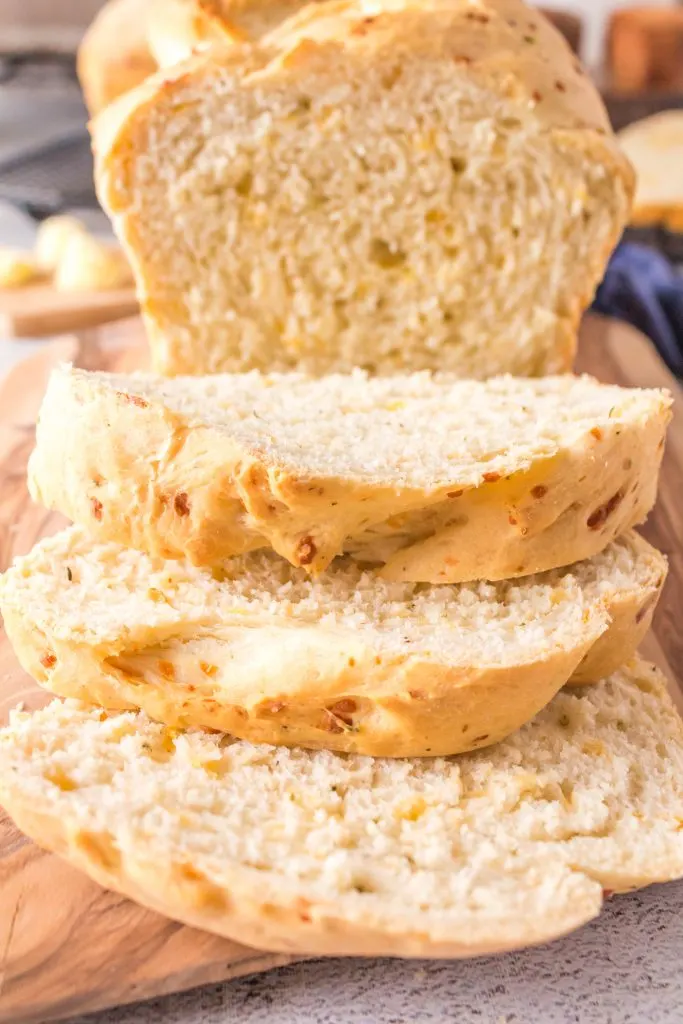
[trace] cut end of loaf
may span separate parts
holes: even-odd
[[[171,374],[300,367],[315,374],[361,366],[382,373],[441,368],[474,378],[506,371],[532,376],[567,370],[574,354],[577,324],[627,218],[632,182],[627,164],[615,146],[599,96],[543,16],[517,3],[488,3],[475,11],[466,3],[392,4],[382,11],[325,5],[273,31],[261,45],[213,49],[143,89],[95,130],[99,191],[134,266],[157,370]]]

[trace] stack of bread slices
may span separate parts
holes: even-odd
[[[101,882],[173,917],[258,947],[311,953],[461,956],[514,948],[561,935],[597,914],[605,894],[683,876],[683,728],[659,672],[636,656],[666,576],[666,560],[633,530],[653,506],[671,399],[662,391],[625,389],[550,370],[569,367],[577,319],[628,211],[629,174],[606,127],[600,102],[551,28],[515,0],[326,1],[294,14],[259,41],[208,50],[165,78],[151,79],[96,126],[101,193],[135,268],[157,373],[126,376],[60,368],[49,381],[29,469],[31,494],[75,523],[16,561],[0,581],[0,609],[21,664],[59,699],[33,714],[16,713],[0,735],[0,798],[21,828]]]

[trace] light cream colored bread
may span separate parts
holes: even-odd
[[[21,829],[43,846],[62,855],[99,882],[169,916],[258,948],[318,954],[463,957],[512,949],[556,938],[598,914],[605,890],[625,890],[683,876],[683,728],[659,672],[636,661],[598,686],[562,692],[538,717],[509,740],[484,752],[455,758],[393,761],[254,745],[213,734],[169,731],[138,713],[108,714],[73,703],[55,702],[32,715],[14,713],[10,727],[0,732],[0,799]]]
[[[115,708],[141,708],[169,726],[197,725],[223,730],[248,740],[387,756],[447,755],[496,743],[534,716],[573,675],[585,682],[631,657],[648,625],[665,576],[666,560],[635,534],[625,536],[590,561],[513,583],[436,586],[384,582],[351,562],[338,564],[314,581],[269,551],[235,558],[213,573],[178,562],[156,560],[113,544],[94,544],[74,527],[19,559],[0,581],[0,604],[7,631],[23,667],[51,692]]]
[[[381,565],[385,578],[440,583],[480,578],[503,579],[565,565],[596,553],[623,530],[644,519],[653,503],[671,397],[666,392],[605,386],[588,377],[523,380],[503,378],[484,383],[421,374],[380,379],[361,374],[311,379],[296,375],[246,375],[168,380],[147,376],[108,375],[63,368],[53,375],[40,413],[36,448],[28,467],[32,497],[87,527],[94,535],[166,557],[186,557],[197,564],[214,565],[235,554],[269,545],[294,564],[319,572],[344,548],[362,562]]]
[[[335,2],[309,5],[253,44],[215,46],[147,82],[106,111],[93,125],[98,192],[132,261],[156,369],[166,374],[297,368],[317,374],[360,366],[382,373],[428,368],[483,378],[505,371],[534,376],[570,369],[578,322],[628,217],[633,182],[630,167],[617,147],[600,97],[561,35],[540,14],[516,0],[402,0]]]
[[[150,0],[107,0],[86,32],[78,50],[77,69],[86,104],[91,114],[97,113],[118,97],[140,83],[157,69],[157,64],[150,51],[147,36],[147,19]]]
[[[620,144],[634,166],[637,182],[632,221],[637,224],[665,224],[675,231],[683,232],[683,110],[667,110],[631,124],[619,133]]]

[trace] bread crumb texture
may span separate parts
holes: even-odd
[[[330,570],[313,579],[267,550],[227,560],[220,570],[210,572],[180,561],[155,559],[115,544],[96,544],[79,528],[73,527],[40,543],[0,578],[0,600],[4,608],[20,608],[42,632],[109,652],[138,648],[150,639],[163,640],[237,624],[252,628],[278,621],[291,626],[328,625],[368,639],[374,647],[420,652],[435,660],[466,662],[477,655],[489,663],[512,664],[527,652],[542,650],[552,636],[558,641],[580,631],[594,609],[640,590],[656,591],[666,572],[666,560],[634,533],[611,543],[601,555],[575,565],[515,581],[445,585],[412,584],[386,581],[348,559],[339,560]]]
[[[56,848],[106,883],[178,918],[263,947],[332,952],[391,950],[414,956],[436,950],[443,955],[461,955],[519,946],[559,935],[598,913],[603,889],[623,890],[683,875],[683,730],[659,672],[636,660],[598,686],[562,692],[534,720],[509,739],[488,751],[445,759],[391,760],[259,746],[204,732],[169,730],[138,713],[109,714],[74,702],[56,702],[31,715],[13,712],[10,726],[0,733],[0,792],[7,810],[44,846]]]
[[[526,470],[534,459],[548,459],[583,442],[600,441],[603,430],[643,424],[670,409],[671,397],[665,390],[626,388],[601,383],[588,376],[563,375],[536,380],[504,376],[484,382],[459,380],[448,374],[417,373],[387,378],[371,378],[361,370],[314,379],[304,374],[252,373],[170,379],[148,374],[122,375],[90,372],[66,367],[54,372],[53,381],[59,396],[81,404],[116,395],[124,406],[128,395],[150,405],[137,408],[171,412],[183,418],[185,428],[209,427],[238,442],[247,453],[256,452],[271,466],[296,470],[302,477],[327,478],[431,491],[450,484],[472,486],[497,482],[492,478]]]
[[[508,371],[531,376],[569,369],[578,325],[628,216],[633,185],[631,168],[616,145],[602,102],[564,40],[540,13],[515,0],[431,0],[420,2],[313,3],[250,44],[215,46],[148,80],[94,122],[98,193],[132,262],[157,370],[169,374],[298,367],[317,374],[360,366],[381,373],[438,368],[477,378]]]
[[[197,725],[221,729],[248,740],[393,756],[457,753],[494,744],[534,716],[574,674],[583,683],[629,659],[647,627],[666,573],[666,560],[636,535],[630,533],[587,562],[516,581],[439,586],[389,582],[345,559],[314,579],[268,551],[229,560],[211,573],[181,562],[153,559],[115,544],[95,544],[77,527],[38,545],[0,579],[0,602],[7,630],[23,666],[45,687],[60,696],[81,698],[111,708],[139,707],[169,726]]]
[[[499,377],[484,383],[425,373],[374,379],[361,371],[317,379],[298,374],[248,374],[177,378],[96,374],[65,368],[53,373],[40,413],[36,448],[29,463],[29,483],[33,499],[94,531],[98,537],[166,557],[186,557],[198,565],[217,566],[228,556],[267,546],[315,575],[345,550],[362,563],[380,566],[388,579],[437,583],[517,577],[571,563],[599,552],[616,536],[645,518],[654,500],[671,400],[665,391],[624,389],[569,375],[541,379]]]

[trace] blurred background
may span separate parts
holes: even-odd
[[[95,236],[106,235],[108,227],[94,196],[89,140],[86,127],[88,111],[95,112],[156,68],[143,32],[147,0],[5,0],[0,0],[0,247],[31,247],[37,224],[54,213],[74,212]],[[624,131],[623,142],[642,179],[631,225],[596,298],[596,309],[631,321],[652,337],[671,369],[683,373],[683,277],[679,271],[683,260],[683,3],[626,5],[607,0],[548,0],[544,10],[579,54],[600,88],[616,131]],[[86,42],[77,55],[85,32]]]

